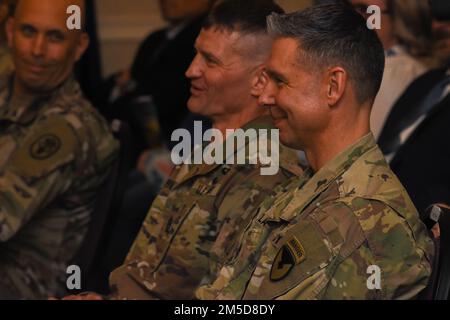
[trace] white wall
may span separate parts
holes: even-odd
[[[158,0],[97,0],[97,4],[98,22],[103,64],[103,72],[105,76],[128,67],[133,59],[136,50],[141,40],[153,30],[165,26],[160,16],[158,6]],[[312,2],[309,0],[278,0],[278,3],[287,11],[293,11],[304,7]]]

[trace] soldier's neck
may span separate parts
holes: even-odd
[[[304,150],[309,163],[314,172],[318,171],[339,154],[361,139],[363,137],[370,133],[370,128],[367,120],[367,123],[362,122],[360,123],[356,122],[354,127],[343,130],[336,131],[316,137],[310,140],[309,146]]]

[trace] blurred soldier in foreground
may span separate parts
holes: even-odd
[[[197,298],[209,299],[406,299],[415,297],[428,283],[433,252],[433,244],[410,199],[399,181],[389,168],[370,131],[369,121],[371,108],[381,82],[384,65],[383,48],[375,33],[367,28],[364,19],[349,7],[341,5],[322,5],[287,15],[273,15],[268,19],[269,31],[276,37],[267,69],[270,80],[260,100],[270,107],[276,125],[280,130],[280,140],[288,146],[304,150],[310,165],[311,179],[292,179],[279,188],[280,193],[266,200],[248,228],[239,246],[228,253],[229,260],[217,273],[214,279],[197,290]],[[227,233],[225,227],[219,232]],[[368,279],[372,273],[375,280]]]
[[[446,0],[432,0],[433,24],[437,42],[437,53],[444,64],[444,68],[429,71],[411,84],[395,105],[386,123],[385,129],[379,140],[379,144],[384,153],[391,157],[390,165],[410,195],[420,214],[425,214],[427,208],[435,203],[450,203],[450,150],[447,145],[450,138],[450,63],[450,2]]]
[[[15,67],[15,73],[0,78],[0,298],[13,298],[37,299],[64,293],[66,269],[77,250],[85,234],[93,207],[97,190],[104,180],[115,157],[118,146],[105,122],[82,96],[79,86],[72,76],[73,66],[87,48],[89,40],[82,30],[69,31],[66,26],[68,5],[79,5],[84,13],[84,0],[21,0],[18,4],[14,18],[7,22],[7,35]]]

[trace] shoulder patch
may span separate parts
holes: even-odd
[[[30,156],[34,159],[39,160],[44,160],[49,158],[56,154],[61,147],[62,143],[60,138],[53,134],[44,134],[39,137],[31,144],[29,152]]]

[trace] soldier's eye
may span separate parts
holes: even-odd
[[[209,65],[213,65],[217,64],[217,62],[214,58],[209,55],[205,55],[204,58],[207,64]]]
[[[48,36],[48,37],[51,42],[61,42],[65,40],[65,36],[62,33],[58,32],[51,32]]]
[[[285,85],[286,83],[282,80],[279,78],[276,77],[273,79],[275,83],[277,86],[277,87],[281,87]]]

